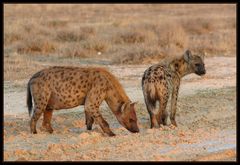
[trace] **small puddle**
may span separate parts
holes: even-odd
[[[236,144],[222,144],[224,145],[217,147],[219,148],[214,147],[208,148],[207,151],[211,153],[213,152],[217,152],[223,150],[229,149],[233,149],[236,148]]]
[[[160,154],[165,154],[172,153],[172,151],[176,150],[176,147],[178,151],[179,150],[186,152],[192,153],[193,151],[197,153],[197,152],[212,153],[221,151],[229,149],[236,149],[236,131],[234,130],[222,130],[224,131],[220,131],[217,137],[213,139],[205,140],[199,143],[189,144],[179,144],[176,146],[167,146],[160,150]]]
[[[209,141],[204,141],[200,143],[194,144],[179,144],[180,148],[185,150],[188,149],[199,149],[203,148],[206,152],[213,153],[211,152],[216,152],[227,149],[231,149],[236,148],[236,144],[227,144],[221,141],[211,140],[207,140]]]

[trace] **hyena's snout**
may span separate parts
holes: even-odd
[[[196,65],[196,69],[195,73],[201,76],[202,75],[206,74],[206,72],[205,65],[203,64],[198,64]]]
[[[131,123],[130,127],[128,128],[127,128],[130,132],[134,133],[138,133],[139,131],[139,129],[137,123]]]
[[[130,132],[134,133],[138,133],[139,132],[139,128],[135,128],[137,129],[134,129]]]

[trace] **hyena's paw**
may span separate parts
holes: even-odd
[[[107,135],[110,137],[116,136],[117,135],[112,132],[108,132]]]
[[[165,124],[161,124],[160,126],[160,130],[170,130],[170,128],[169,127],[164,125]]]
[[[92,123],[91,125],[87,124],[86,125],[87,130],[92,130]]]
[[[161,124],[159,128],[160,130],[164,130],[165,129],[163,125]]]
[[[53,129],[52,128],[48,128],[47,131],[48,133],[52,134],[53,133]]]
[[[33,134],[37,134],[37,132],[36,128],[30,128],[30,133]]]
[[[42,125],[40,128],[41,131],[47,132],[52,134],[53,132],[53,130],[51,126],[46,125]]]
[[[170,129],[175,129],[173,130],[177,129],[177,125],[171,124],[169,126]]]
[[[177,123],[176,123],[175,119],[170,119],[171,121],[171,125],[175,125],[173,126],[177,127]]]
[[[86,126],[87,130],[92,130],[92,126],[94,121],[93,118],[88,118],[86,121]]]
[[[35,130],[31,131],[33,130],[29,131],[33,134],[37,134],[37,131]]]

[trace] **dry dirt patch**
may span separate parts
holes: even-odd
[[[130,133],[118,123],[116,119],[104,103],[101,107],[101,112],[117,136],[110,138],[103,134],[101,129],[95,124],[92,131],[86,131],[83,107],[79,107],[69,110],[54,111],[53,122],[54,134],[49,134],[41,130],[42,117],[38,123],[38,135],[31,135],[29,129],[29,118],[25,101],[26,93],[25,84],[27,80],[22,80],[17,83],[12,81],[4,81],[4,160],[8,161],[23,160],[98,160],[141,160],[156,161],[195,160],[199,161],[210,160],[236,160],[236,58],[219,57],[205,58],[206,63],[207,75],[201,78],[193,74],[185,77],[182,81],[180,89],[178,107],[176,119],[179,125],[178,129],[172,129],[167,126],[159,129],[150,129],[149,117],[143,99],[141,88],[141,76],[148,65],[133,65],[125,66],[103,65],[119,78],[131,100],[140,102],[137,106],[137,116],[141,133],[134,134]],[[75,61],[74,65],[79,65],[79,61]]]
[[[4,160],[131,160],[148,160],[152,161],[156,160],[160,161],[171,160],[235,160],[236,156],[236,87],[231,87],[214,90],[208,90],[202,91],[196,94],[183,97],[179,100],[179,106],[177,114],[177,122],[180,124],[178,128],[172,129],[167,126],[160,129],[149,129],[149,118],[144,104],[140,103],[138,107],[137,115],[139,120],[140,133],[133,134],[129,132],[120,125],[108,108],[102,108],[101,111],[104,116],[117,136],[111,138],[104,135],[99,127],[94,124],[93,131],[86,131],[85,125],[84,112],[69,111],[64,113],[55,112],[53,118],[52,122],[54,130],[53,134],[46,133],[40,128],[42,119],[39,120],[38,127],[38,135],[33,135],[29,133],[29,118],[24,114],[15,117],[11,115],[5,115],[4,122]]]

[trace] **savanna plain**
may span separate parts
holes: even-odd
[[[49,161],[236,161],[236,4],[60,4],[4,4],[4,121],[3,125],[4,153],[4,161],[36,161],[40,160]],[[27,83],[31,76],[38,71],[49,66],[92,66],[105,67],[118,78],[124,89],[132,101],[138,101],[136,111],[140,133],[131,133],[121,126],[105,102],[101,105],[100,110],[116,136],[110,137],[104,134],[98,125],[93,125],[93,130],[89,131],[86,130],[83,106],[65,110],[54,111],[52,122],[54,131],[51,135],[41,129],[42,116],[39,120],[37,126],[38,134],[30,134],[29,118],[26,103],[26,91]],[[179,127],[162,126],[158,128],[150,129],[149,116],[144,102],[141,85],[141,80],[144,70],[166,58],[181,55],[186,49],[190,49],[195,54],[205,54],[206,75],[201,77],[194,74],[188,75],[182,79],[178,98],[176,120]]]

